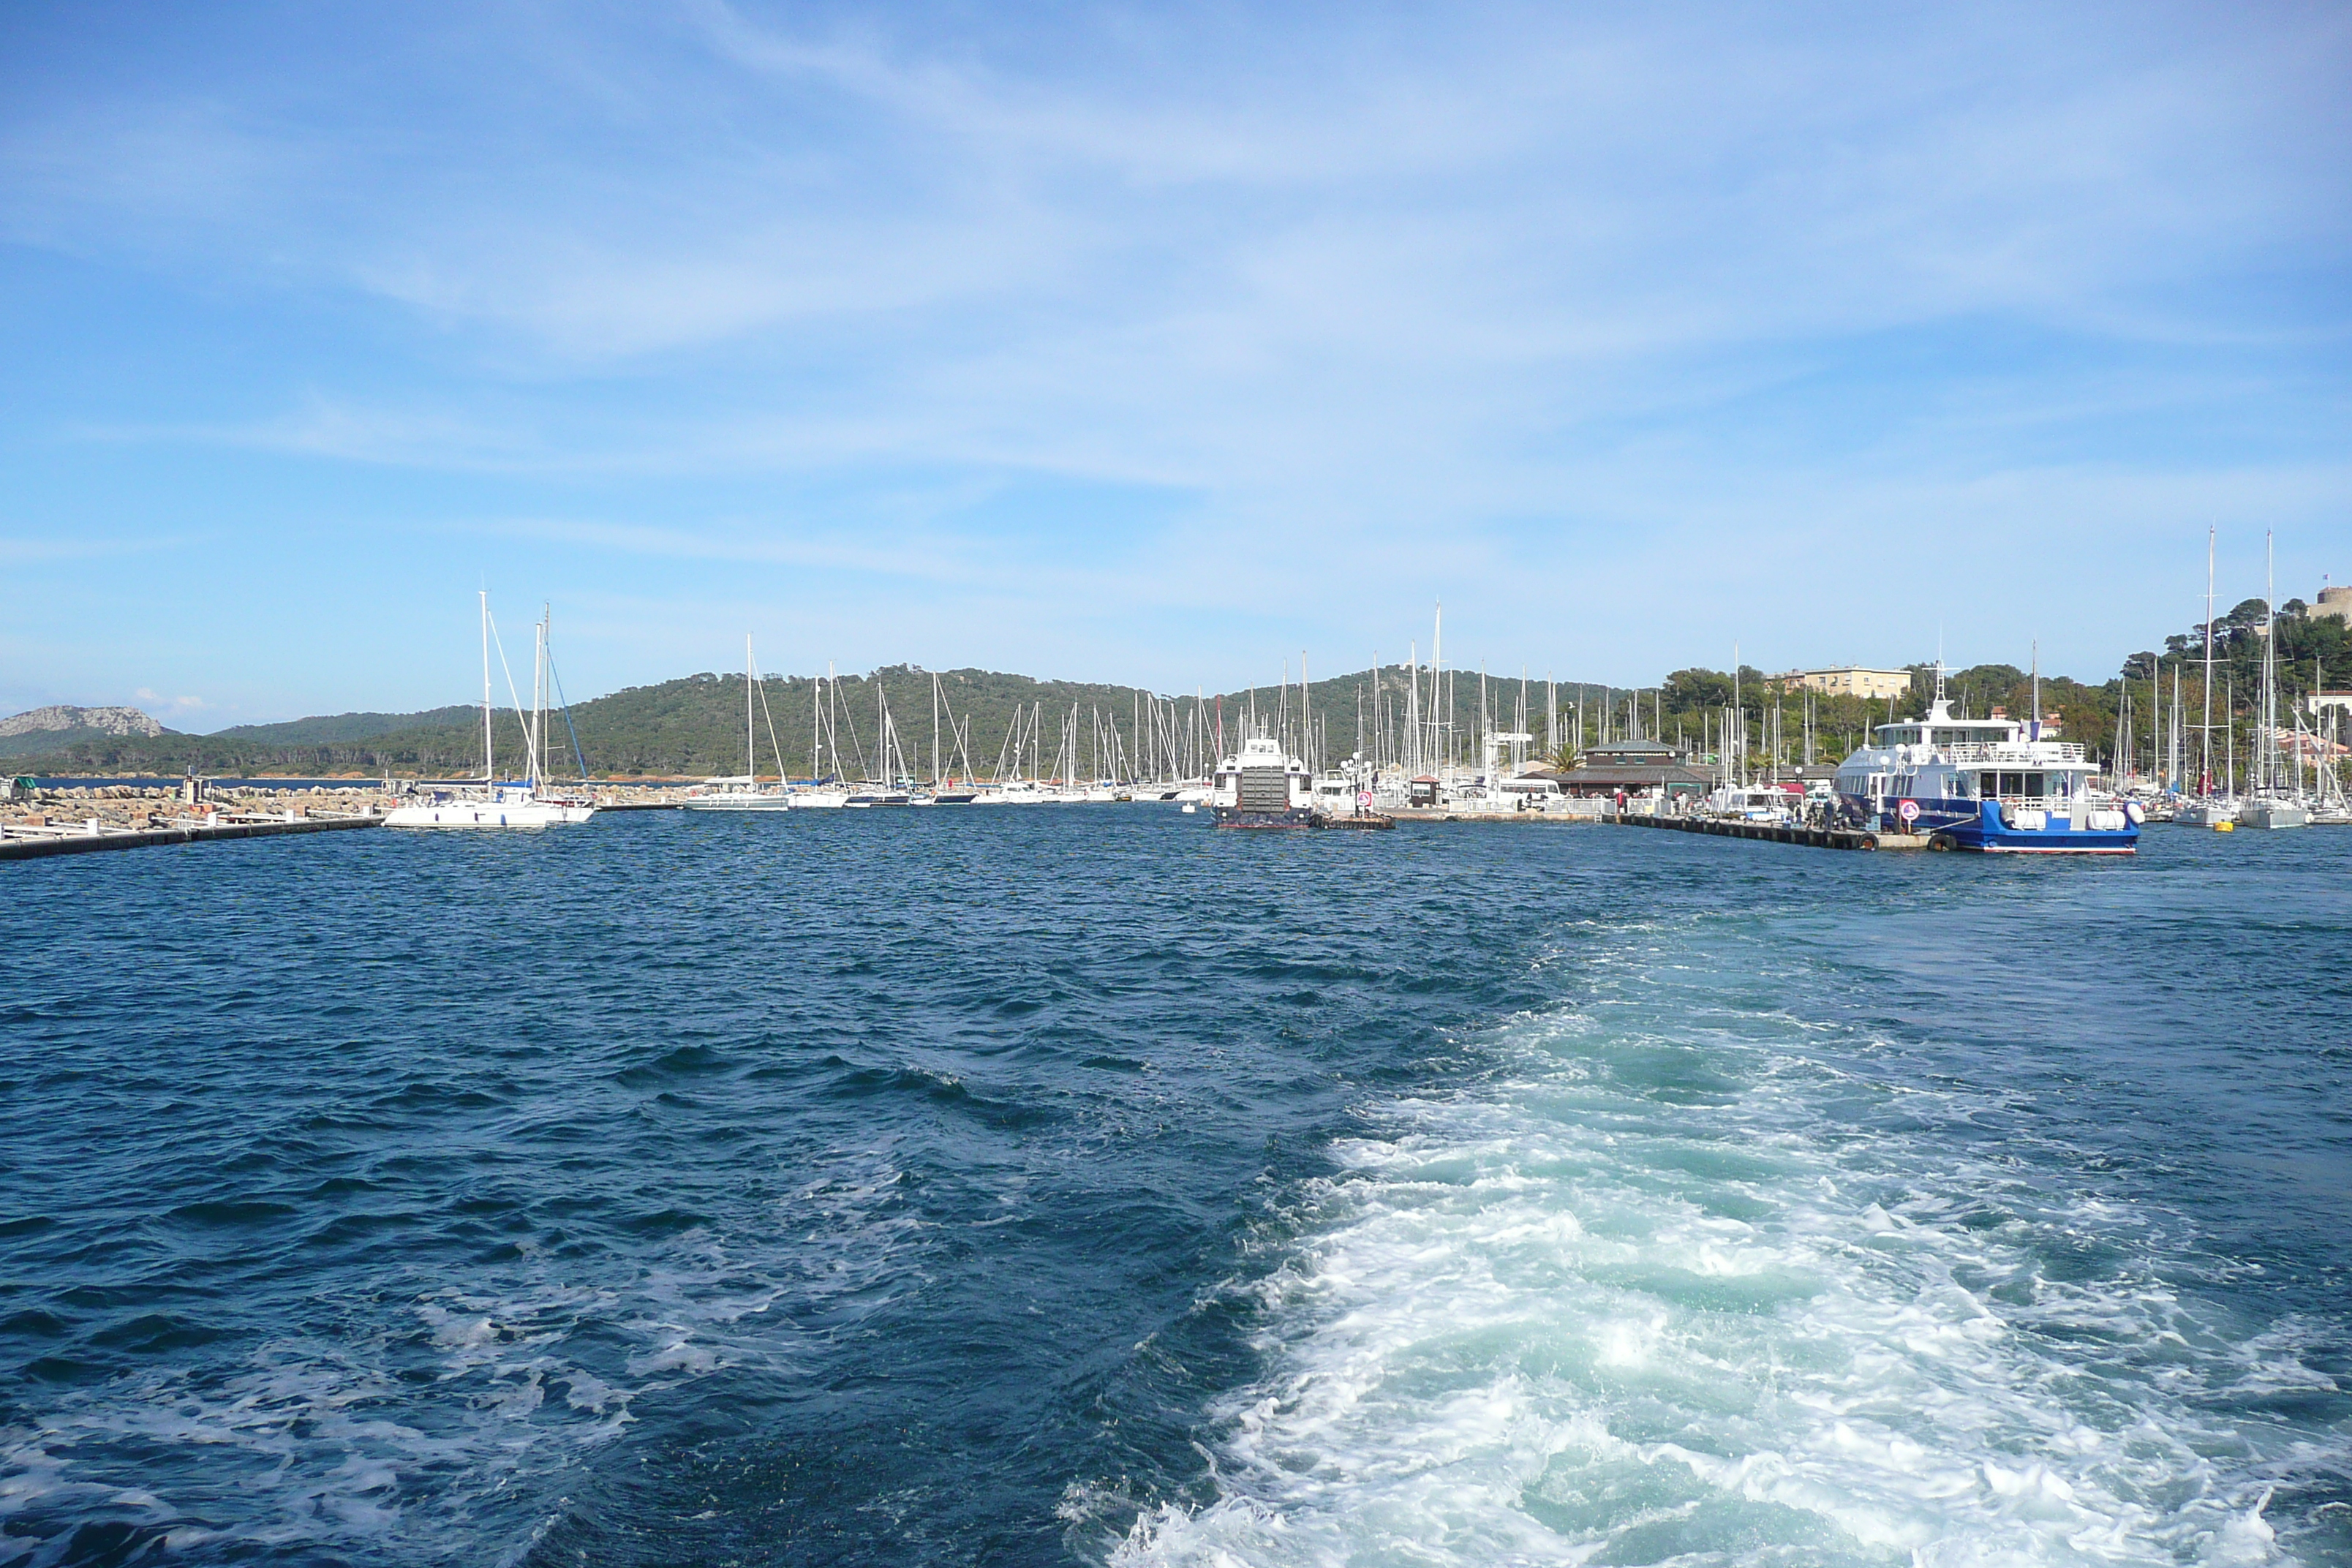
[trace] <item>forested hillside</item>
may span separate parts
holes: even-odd
[[[73,732],[63,745],[10,760],[15,770],[50,775],[180,773],[478,776],[482,763],[478,708],[455,705],[411,714],[352,713],[227,730],[213,735]],[[1049,770],[1074,707],[1083,767],[1117,748],[1133,757],[1139,709],[1147,735],[1213,731],[1221,719],[1230,744],[1254,705],[1262,722],[1297,737],[1298,692],[1274,686],[1179,700],[1176,712],[1150,718],[1150,697],[1131,688],[961,668],[938,674],[939,743],[947,768],[991,775],[1020,719]],[[600,776],[701,776],[743,770],[744,678],[707,673],[610,693],[552,717],[551,762],[559,773]],[[933,675],[903,664],[840,679],[834,693],[812,677],[771,678],[761,682],[759,773],[776,771],[770,726],[789,773],[803,777],[832,771],[812,730],[821,695],[834,710],[842,773],[878,777],[877,720],[887,700],[907,765],[927,775],[933,757]],[[1638,707],[1641,731],[1697,749],[1721,732],[1721,711],[1734,700],[1731,672],[1692,667],[1637,692],[1598,685],[1486,677],[1485,700],[1495,728],[1533,732],[1538,748],[1549,743],[1556,701],[1560,740],[1573,745],[1628,733]],[[2176,671],[2187,709],[2201,702],[2202,627],[2126,660],[2124,673],[2095,686],[2052,674],[2042,677],[2042,710],[2062,714],[2066,736],[2105,756],[2116,744],[2121,704],[2129,687],[2135,749],[2146,761],[2157,698],[2170,701]],[[1370,746],[1381,729],[1395,746],[1409,710],[1407,672],[1393,666],[1316,680],[1308,692],[1328,757]],[[2342,686],[2352,675],[2352,630],[2289,603],[2278,616],[2283,709],[2318,681]],[[2252,718],[2263,637],[2259,600],[2216,618],[2215,708],[2243,729]],[[1933,689],[1932,669],[1917,665],[1910,697],[1888,702],[1816,697],[1816,756],[1834,757],[1859,742],[1870,724],[1922,711]],[[1946,688],[1961,711],[1980,716],[1997,705],[2022,717],[2031,706],[2032,674],[1998,663],[1949,672]],[[1776,707],[1793,757],[1805,699],[1749,668],[1739,672],[1738,702],[1760,747]],[[1424,671],[1420,698],[1425,721],[1433,702],[1450,705],[1456,755],[1469,759],[1481,713],[1480,675],[1456,670],[1434,700]],[[520,721],[505,710],[495,720],[501,774],[512,773],[523,753]]]

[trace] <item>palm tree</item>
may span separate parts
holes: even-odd
[[[1554,745],[1541,759],[1548,767],[1559,772],[1566,772],[1576,768],[1581,761],[1580,752],[1573,741],[1562,740]]]

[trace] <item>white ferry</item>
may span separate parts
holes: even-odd
[[[2043,738],[2042,721],[1954,719],[1943,695],[1939,672],[1937,693],[1925,719],[1874,726],[1876,743],[1855,751],[1840,765],[1833,786],[1846,813],[1871,828],[1927,834],[1933,847],[2012,853],[2129,854],[2135,852],[2143,812],[2137,803],[2116,804],[2097,797],[2090,786],[2098,771],[2079,744]]]
[[[1216,826],[1239,828],[1312,827],[1315,799],[1311,776],[1300,759],[1286,754],[1276,741],[1263,736],[1248,739],[1239,752],[1226,757],[1217,770],[1209,798]]]

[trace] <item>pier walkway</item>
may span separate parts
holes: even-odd
[[[1863,851],[1928,847],[1927,836],[1890,834],[1847,828],[1815,828],[1743,821],[1630,814],[1612,815],[1601,819],[1613,825],[1754,839],[1832,849]]]
[[[251,838],[381,826],[383,818],[373,815],[345,816],[298,816],[287,814],[276,816],[247,816],[213,825],[187,817],[167,826],[130,829],[108,827],[94,823],[58,827],[9,826],[0,837],[0,861],[224,839]]]

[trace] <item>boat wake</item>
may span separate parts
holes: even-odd
[[[2274,1496],[2343,1495],[2352,1446],[2340,1418],[2320,1443],[2296,1399],[2340,1392],[2306,1357],[2342,1326],[2252,1319],[2197,1287],[2228,1261],[2195,1252],[2179,1221],[2103,1197],[2062,1150],[2023,1154],[1973,1130],[1992,1094],[1899,1088],[1867,1073],[1868,1039],[1738,1005],[1735,967],[1692,948],[1604,963],[1592,996],[1570,1016],[1515,1023],[1488,1041],[1496,1070],[1475,1091],[1389,1105],[1382,1131],[1338,1151],[1343,1172],[1305,1197],[1307,1244],[1251,1289],[1267,1374],[1221,1407],[1217,1501],[1145,1516],[1111,1554],[1119,1564],[1663,1563],[2255,1563],[2297,1560],[2292,1528],[2268,1517]]]

